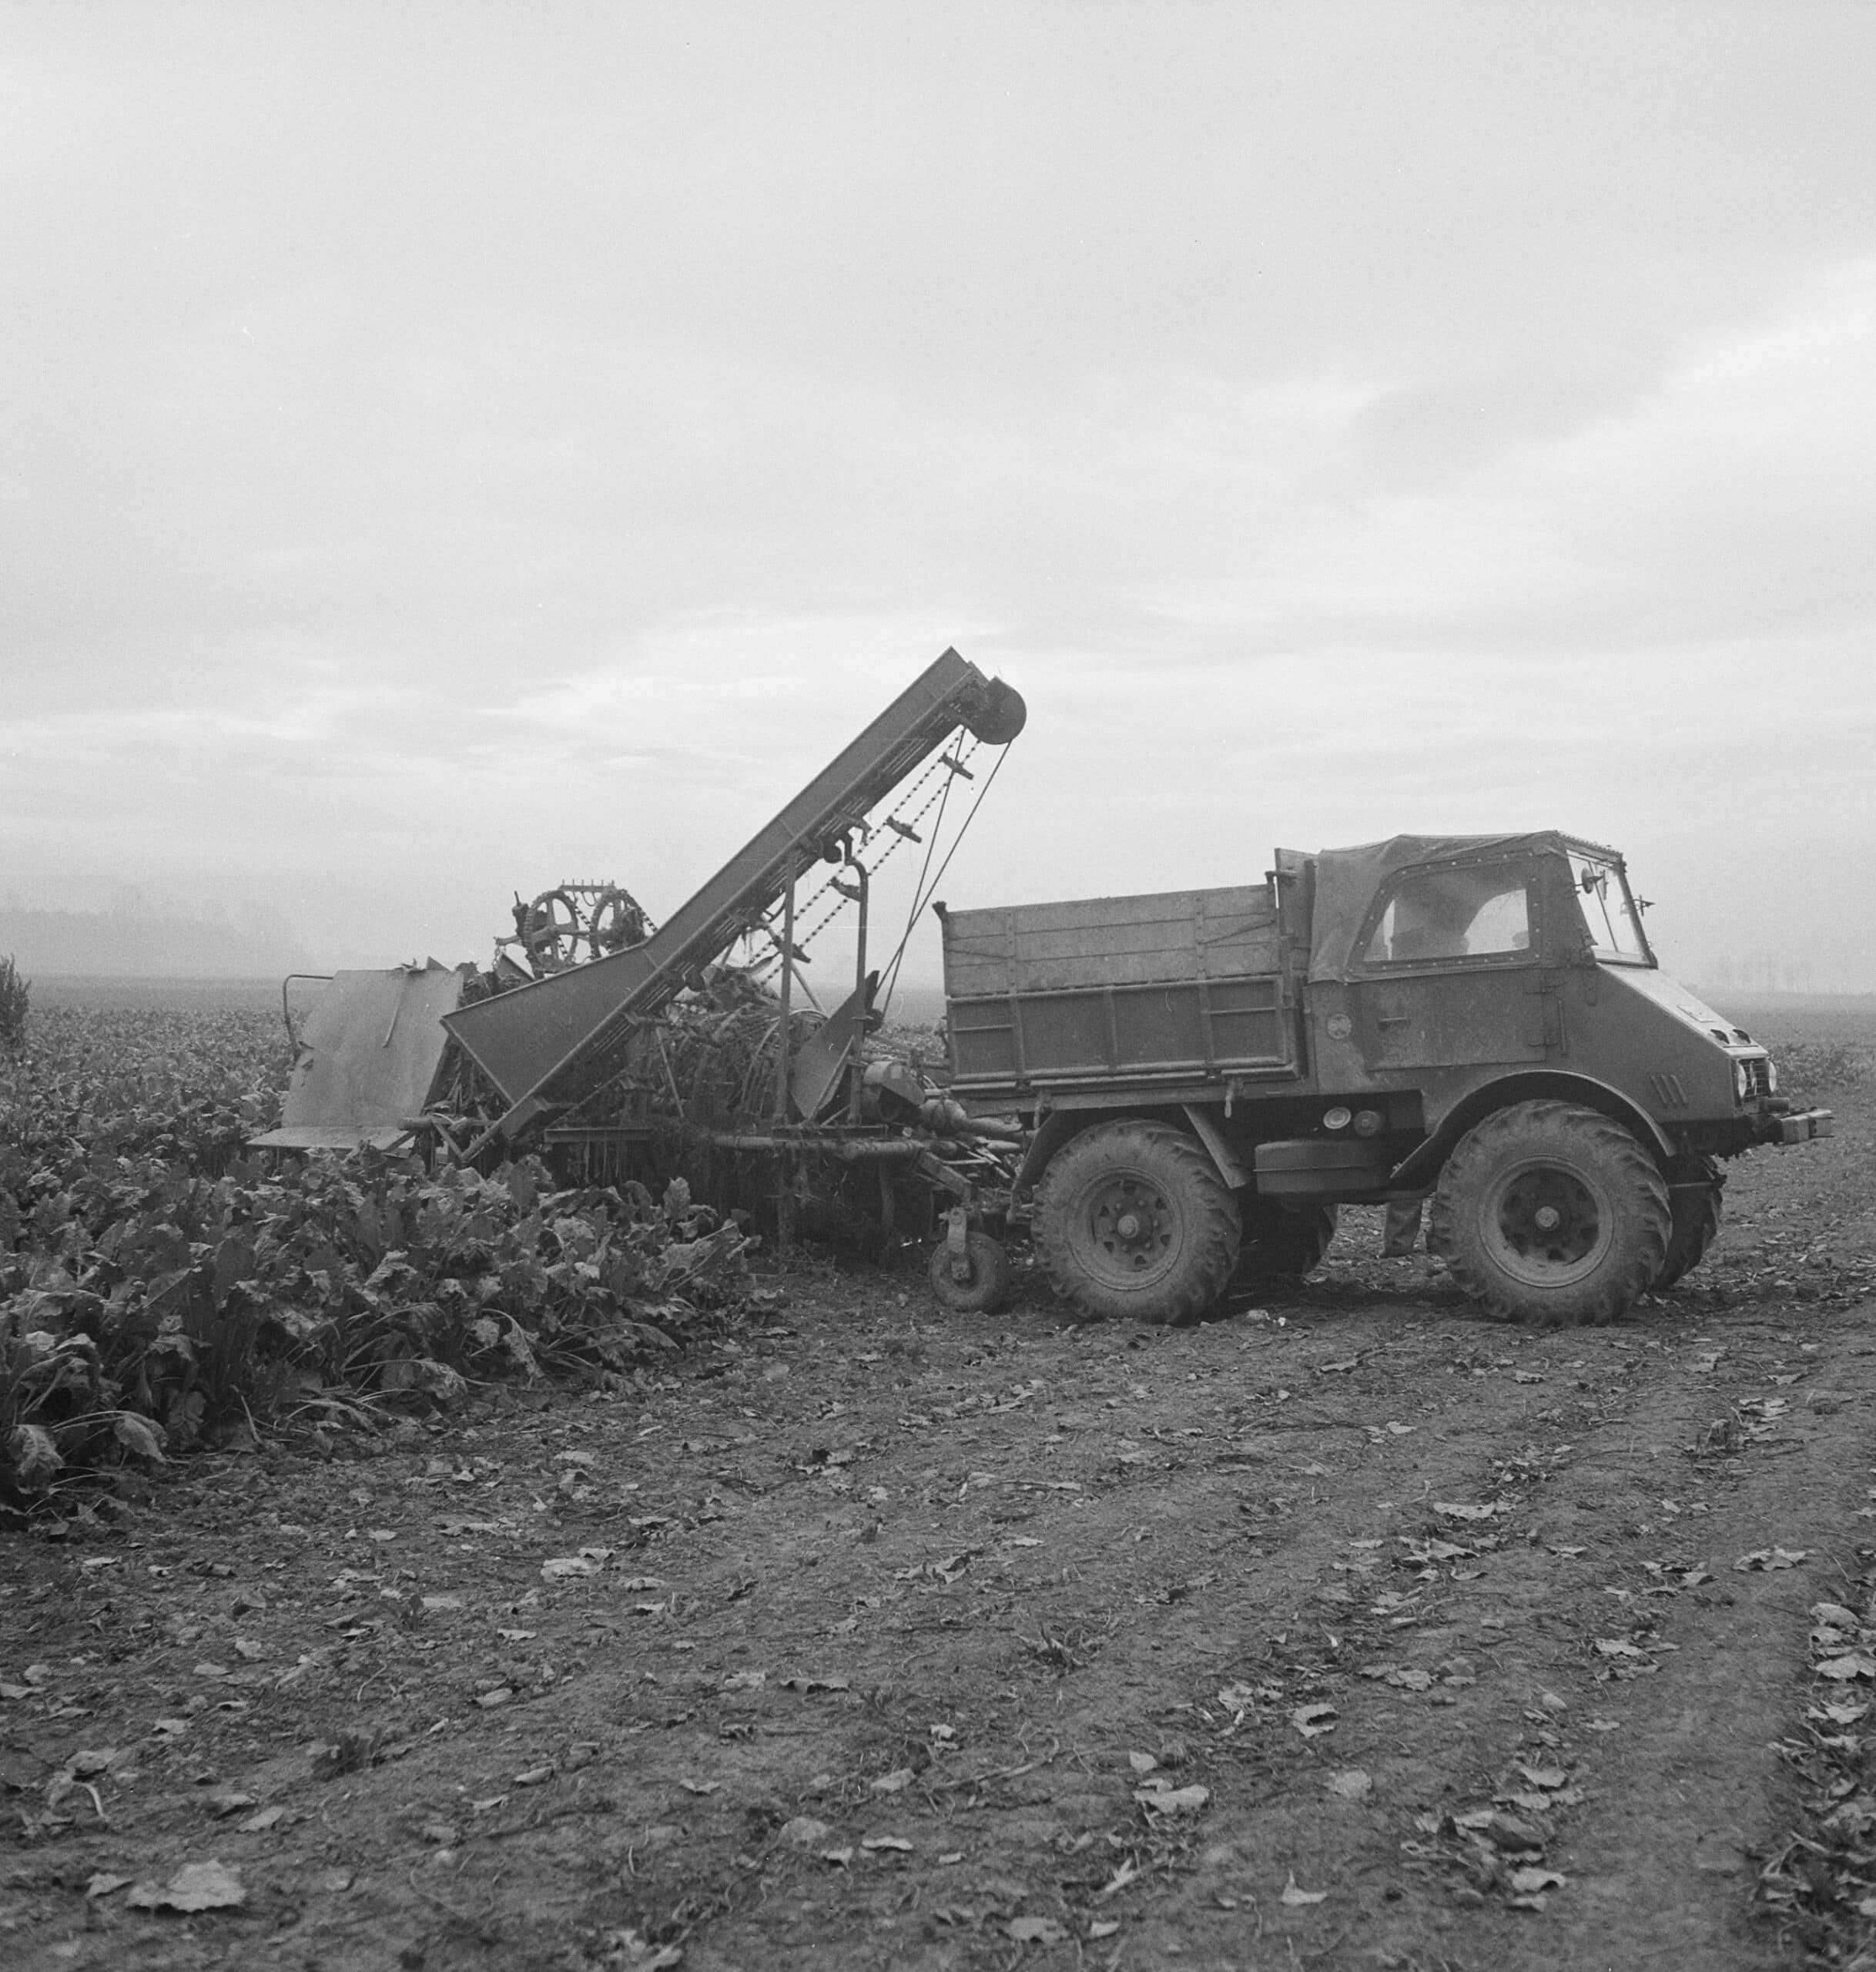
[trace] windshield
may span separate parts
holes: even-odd
[[[1571,853],[1570,862],[1593,954],[1600,960],[1647,964],[1651,960],[1634,904],[1620,867],[1610,860],[1578,851]]]

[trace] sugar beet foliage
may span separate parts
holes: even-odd
[[[281,1422],[367,1422],[387,1410],[447,1404],[474,1380],[559,1374],[605,1379],[675,1351],[732,1305],[743,1276],[745,1240],[675,1182],[658,1198],[640,1186],[558,1191],[539,1162],[527,1159],[486,1175],[370,1152],[266,1165],[244,1152],[245,1139],[276,1120],[289,1059],[277,1027],[264,1016],[236,1012],[99,1011],[53,1007],[35,1014],[32,1048],[0,1067],[0,1491],[15,1510],[99,1464],[240,1440]]]

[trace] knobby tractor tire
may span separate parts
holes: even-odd
[[[1716,1160],[1700,1155],[1670,1167],[1671,1223],[1666,1259],[1653,1285],[1657,1292],[1672,1287],[1700,1263],[1720,1229],[1724,1176]]]
[[[1071,1139],[1051,1159],[1038,1188],[1033,1225],[1035,1245],[1057,1289],[1090,1315],[1162,1324],[1193,1319],[1214,1304],[1231,1276],[1241,1246],[1241,1223],[1236,1201],[1201,1145],[1180,1130],[1145,1122],[1118,1122],[1097,1126]]]
[[[1314,1269],[1325,1256],[1337,1228],[1337,1213],[1333,1205],[1311,1205],[1288,1208],[1275,1199],[1251,1194],[1240,1203],[1243,1242],[1234,1278],[1241,1283],[1300,1279]]]
[[[1668,1186],[1653,1159],[1628,1129],[1596,1111],[1553,1100],[1515,1105],[1484,1118],[1463,1138],[1448,1159],[1435,1196],[1428,1244],[1444,1259],[1459,1287],[1504,1318],[1536,1323],[1599,1324],[1616,1320],[1658,1279],[1668,1252],[1671,1217]]]
[[[933,1295],[941,1307],[951,1313],[990,1313],[1000,1306],[1007,1295],[1010,1280],[1010,1265],[1006,1249],[997,1239],[974,1229],[966,1235],[966,1279],[959,1281],[953,1270],[953,1256],[948,1243],[942,1243],[933,1250],[928,1263],[928,1280]]]

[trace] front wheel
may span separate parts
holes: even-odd
[[[1434,1199],[1428,1246],[1444,1258],[1459,1287],[1506,1319],[1553,1323],[1603,1323],[1617,1319],[1657,1279],[1667,1256],[1671,1219],[1668,1187],[1655,1162],[1627,1129],[1596,1111],[1553,1100],[1518,1103],[1484,1118],[1462,1139],[1446,1163]]]
[[[1051,1159],[1038,1188],[1033,1229],[1037,1249],[1057,1289],[1090,1314],[1164,1324],[1194,1318],[1213,1305],[1231,1275],[1241,1238],[1236,1201],[1200,1145],[1178,1129],[1128,1120],[1099,1125],[1071,1139]]]

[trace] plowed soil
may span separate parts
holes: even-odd
[[[1721,1240],[1699,1272],[1614,1329],[1529,1333],[1489,1321],[1423,1259],[1381,1262],[1375,1216],[1349,1212],[1328,1263],[1308,1282],[1171,1332],[1077,1323],[1034,1278],[994,1317],[940,1316],[913,1255],[899,1273],[808,1262],[775,1273],[737,1342],[624,1397],[494,1391],[465,1417],[174,1467],[139,1497],[5,1546],[0,1629],[0,1961],[22,1967],[1746,1967],[1798,1962],[1758,1880],[1813,1811],[1788,1755],[1807,1739],[1811,1610],[1868,1570],[1876,1393],[1876,1018],[1786,1006],[1746,1011],[1840,1122],[1834,1140],[1735,1164]],[[191,1913],[159,1905],[179,1868],[216,1861],[244,1900]]]

